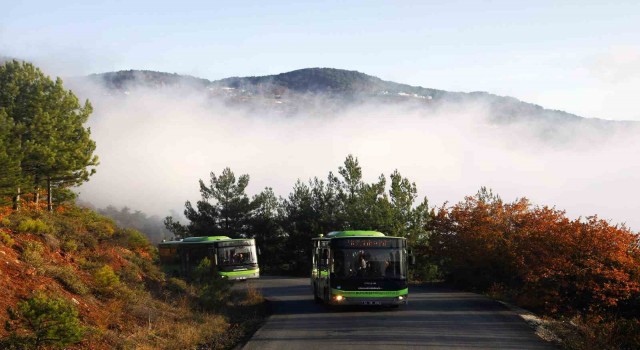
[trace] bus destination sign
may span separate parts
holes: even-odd
[[[220,247],[227,247],[246,246],[250,246],[252,245],[252,241],[248,240],[244,240],[236,239],[238,240],[222,241],[218,242],[217,246]]]
[[[356,249],[363,248],[399,248],[402,240],[398,239],[380,238],[346,238],[342,239],[336,239],[335,242],[336,247],[343,248],[352,248]]]

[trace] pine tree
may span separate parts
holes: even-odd
[[[95,170],[98,160],[94,155],[95,143],[90,137],[90,129],[83,127],[93,109],[88,100],[82,105],[71,91],[65,90],[60,78],[53,81],[30,63],[21,63],[14,60],[0,66],[0,109],[11,122],[3,122],[6,128],[13,130],[14,143],[5,146],[13,148],[9,156],[13,165],[18,164],[20,174],[17,179],[13,179],[8,175],[2,174],[2,181],[14,185],[15,205],[19,204],[19,197],[26,187],[34,191],[37,200],[41,188],[47,187],[50,211],[52,207],[51,199],[53,187],[61,190],[78,185],[88,180]]]
[[[174,221],[172,217],[166,217],[165,222],[166,228],[180,236],[188,232],[189,235],[214,235],[219,234],[245,237],[250,235],[252,215],[258,204],[255,200],[250,200],[245,191],[249,181],[249,175],[241,175],[237,180],[230,168],[225,168],[220,176],[212,172],[209,186],[205,185],[204,181],[200,180],[199,182],[202,199],[197,202],[195,209],[190,201],[186,201],[184,214],[190,222],[186,227]]]
[[[201,179],[200,182],[200,188],[202,196],[204,200],[213,200],[219,213],[218,220],[218,227],[227,232],[234,233],[246,234],[248,228],[247,226],[251,211],[254,209],[254,205],[245,192],[249,182],[250,177],[246,174],[240,176],[237,180],[230,168],[225,168],[220,176],[216,176],[213,172],[211,173],[210,186],[207,187]]]
[[[20,187],[21,179],[21,175],[20,158],[18,153],[20,149],[19,141],[16,137],[16,127],[12,120],[7,115],[5,109],[0,109],[0,201],[4,201],[4,196],[9,195],[14,196],[16,189]]]

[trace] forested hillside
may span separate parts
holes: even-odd
[[[104,83],[107,88],[116,90],[120,90],[130,88],[138,84],[150,87],[154,87],[173,86],[181,84],[189,84],[195,87],[206,87],[212,83],[207,80],[194,77],[168,73],[142,70],[129,70],[121,71],[90,75],[89,79],[100,81]]]
[[[166,229],[163,223],[163,218],[156,216],[150,216],[138,210],[133,210],[127,207],[124,207],[119,209],[113,206],[108,206],[105,208],[97,209],[97,212],[110,218],[115,221],[118,226],[126,228],[131,228],[141,232],[151,241],[149,242],[156,244],[160,242],[164,239],[170,238],[171,232]]]

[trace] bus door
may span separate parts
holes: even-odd
[[[326,301],[330,297],[329,288],[329,248],[327,244],[322,244],[319,250],[318,271],[319,290],[322,292],[322,296]]]
[[[313,251],[312,258],[312,267],[311,276],[312,282],[315,286],[316,280],[318,277],[318,271],[319,253],[318,242],[314,241]]]
[[[212,276],[216,273],[217,273],[218,258],[217,253],[217,248],[214,246],[209,246],[207,252],[207,256],[210,262],[210,272]]]
[[[189,249],[186,247],[179,247],[178,252],[180,259],[181,272],[183,276],[189,277],[191,269],[190,262],[191,258]]]

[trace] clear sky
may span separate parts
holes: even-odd
[[[610,119],[640,120],[637,93],[640,87],[640,1],[442,1],[156,1],[53,1],[23,1],[3,1],[0,13],[0,55],[34,60],[49,74],[65,76],[128,69],[145,69],[188,74],[210,79],[237,76],[274,74],[306,67],[330,67],[356,70],[388,80],[427,87],[457,91],[483,91],[512,96],[550,108],[563,110],[583,116]]]

